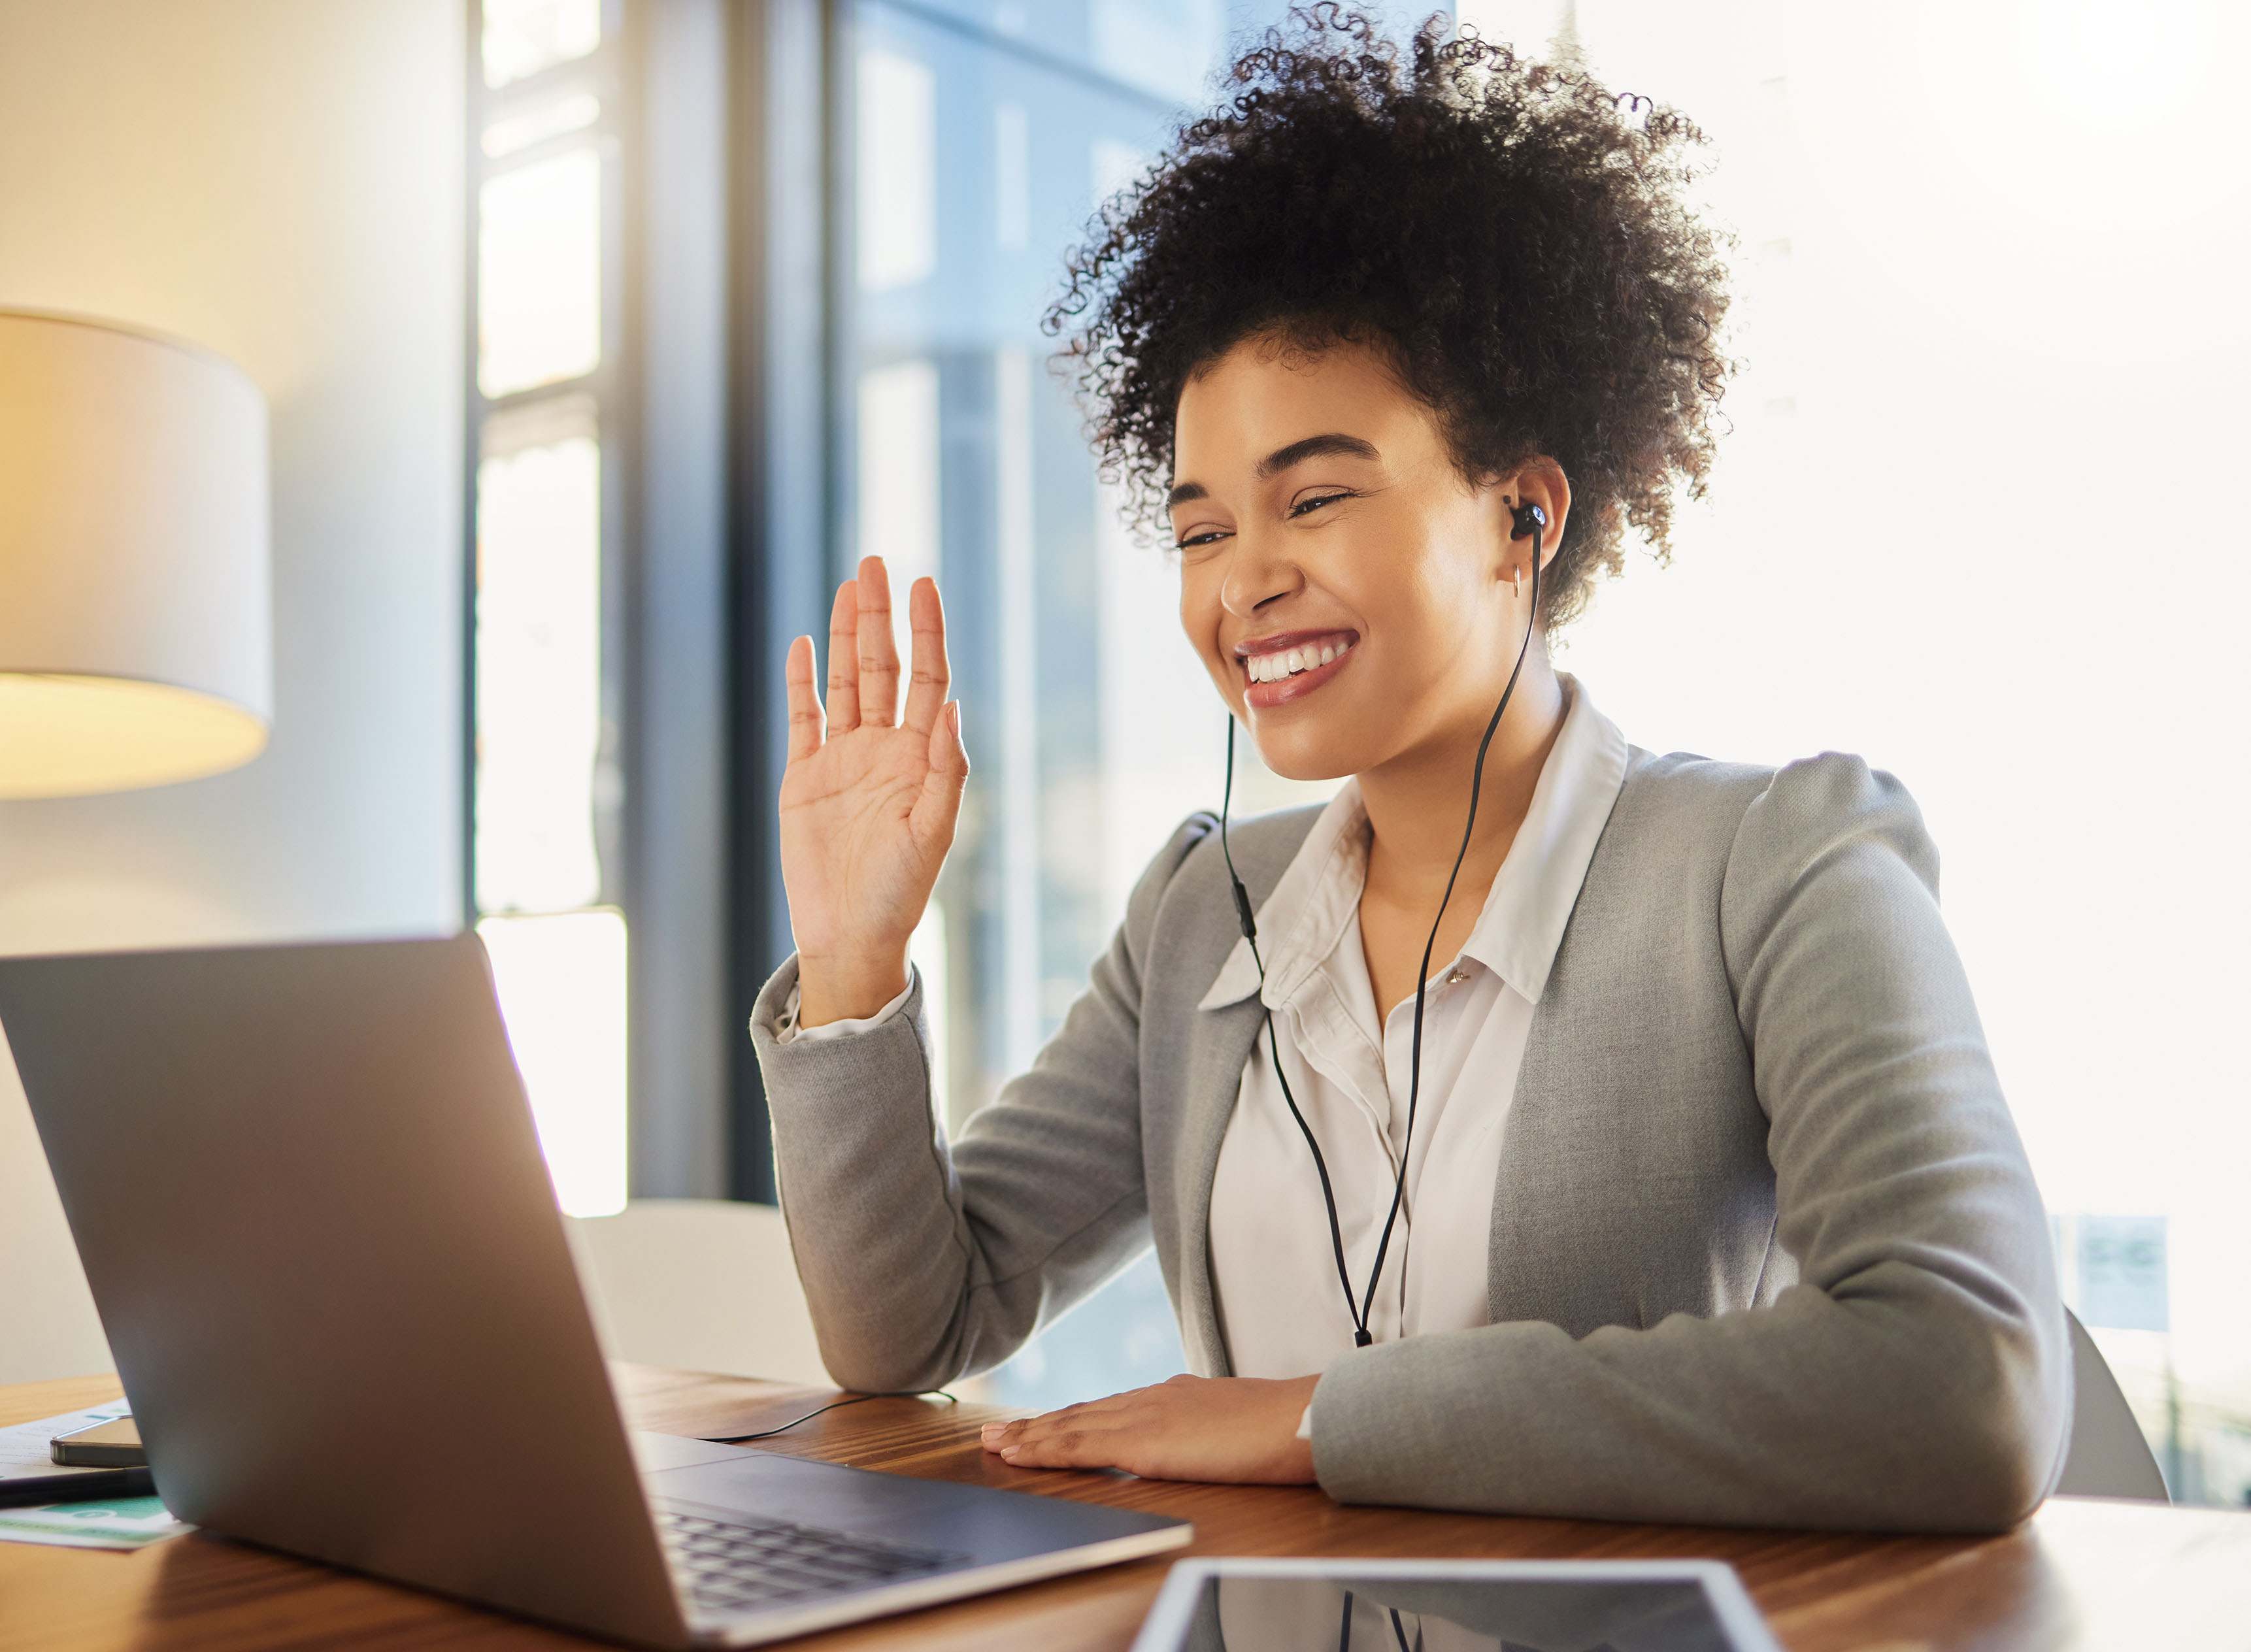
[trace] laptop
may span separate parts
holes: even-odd
[[[1174,1549],[1190,1538],[1187,1523],[1055,1497],[864,1471],[767,1451],[627,1432],[609,1382],[476,937],[0,960],[0,1013],[161,1496],[178,1518],[236,1538],[617,1641],[654,1648],[752,1644]]]

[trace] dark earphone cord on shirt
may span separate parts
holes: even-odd
[[[1533,543],[1532,600],[1524,635],[1513,668],[1479,746],[1465,831],[1423,954],[1415,999],[1407,1123],[1400,1149],[1393,1197],[1364,1293],[1355,1296],[1342,1244],[1340,1217],[1329,1172],[1316,1137],[1293,1096],[1283,1069],[1271,1007],[1264,1008],[1264,1027],[1274,1071],[1290,1111],[1311,1151],[1321,1186],[1338,1275],[1354,1328],[1354,1346],[1366,1347],[1374,1341],[1367,1324],[1394,1229],[1402,1207],[1419,1094],[1419,1071],[1428,976],[1437,933],[1472,836],[1486,756],[1517,684],[1538,613],[1544,510],[1535,504],[1513,508],[1513,539],[1530,535]],[[1250,945],[1259,978],[1262,1007],[1266,978],[1250,900],[1233,863],[1227,833],[1232,789],[1236,721],[1230,712],[1228,721],[1227,768],[1220,825],[1222,844],[1241,930]]]

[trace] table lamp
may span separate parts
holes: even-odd
[[[59,797],[142,788],[211,775],[250,761],[265,745],[273,712],[266,407],[259,390],[235,367],[195,348],[92,320],[0,308],[0,798]]]

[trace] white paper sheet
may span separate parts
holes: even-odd
[[[50,1448],[55,1436],[130,1415],[130,1405],[121,1399],[78,1412],[38,1420],[0,1429],[0,1481],[31,1476],[114,1472],[99,1468],[85,1469],[66,1468],[53,1462]]]

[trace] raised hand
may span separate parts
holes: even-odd
[[[949,702],[943,611],[934,581],[918,578],[909,593],[912,668],[903,718],[898,716],[899,664],[893,638],[888,574],[880,557],[868,557],[837,592],[831,621],[826,719],[814,688],[814,647],[809,637],[798,637],[786,656],[789,751],[779,799],[782,869],[800,962],[800,1026],[872,1015],[906,986],[908,947],[952,842],[969,766],[960,736],[959,702]]]

